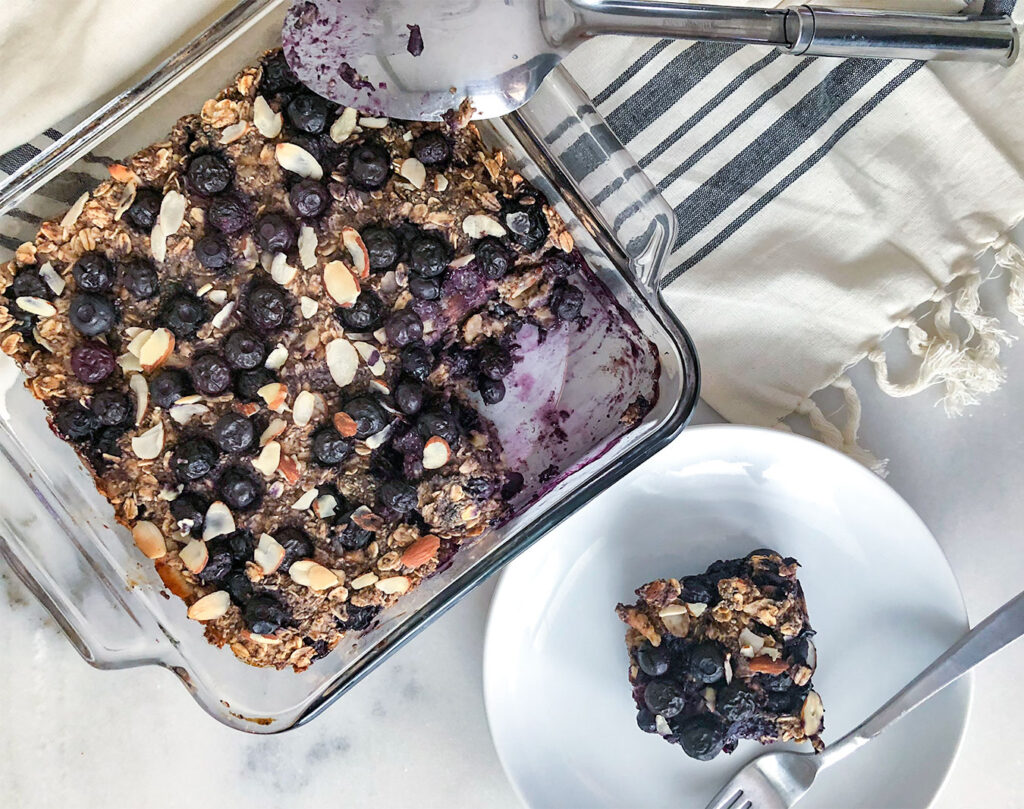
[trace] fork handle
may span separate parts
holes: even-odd
[[[1024,634],[1024,593],[1021,593],[988,617],[936,660],[916,678],[865,721],[837,742],[826,747],[819,759],[820,767],[825,767],[845,757],[935,694],[958,679],[984,660]]]

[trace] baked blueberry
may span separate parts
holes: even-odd
[[[502,242],[496,238],[488,236],[478,241],[473,249],[475,260],[481,271],[488,278],[494,280],[502,279],[513,266],[515,257],[511,250]]]
[[[180,482],[185,483],[203,479],[211,473],[219,458],[219,453],[216,447],[208,440],[200,437],[190,437],[179,442],[172,454],[170,466],[176,477]]]
[[[685,697],[683,691],[678,684],[671,680],[665,679],[656,679],[647,684],[644,691],[644,703],[651,712],[669,719],[677,715],[683,710],[685,703]]]
[[[106,296],[89,292],[79,292],[72,297],[69,305],[68,316],[70,322],[83,336],[92,337],[108,332],[114,324],[116,317],[116,311],[113,302]]]
[[[748,718],[757,712],[757,700],[755,694],[748,689],[735,684],[731,684],[718,689],[715,704],[715,710],[725,719],[730,722],[735,722]]]
[[[244,606],[252,596],[254,592],[254,586],[244,571],[236,570],[230,573],[224,581],[224,588],[228,593],[233,603],[238,606]]]
[[[478,291],[483,281],[481,273],[473,264],[455,268],[450,271],[449,276],[449,280],[452,287],[457,291],[465,295],[473,295]]]
[[[231,387],[232,379],[231,367],[226,360],[218,354],[210,352],[201,354],[194,358],[189,370],[193,386],[198,393],[207,396],[218,396],[226,391]]]
[[[636,721],[639,728],[647,733],[653,733],[657,732],[657,725],[655,715],[645,708],[641,708],[638,712]]]
[[[421,454],[425,444],[425,439],[415,429],[409,428],[404,428],[396,432],[391,442],[392,447],[397,451],[407,455],[416,455]]]
[[[350,399],[341,409],[356,422],[356,438],[364,439],[378,432],[384,428],[388,421],[386,413],[379,403],[370,397],[363,396]]]
[[[264,94],[274,94],[298,86],[299,82],[286,60],[282,51],[277,51],[263,61],[259,86],[260,91]]]
[[[417,428],[421,436],[428,438],[432,436],[438,436],[446,440],[453,449],[460,436],[459,430],[456,420],[449,414],[436,410],[421,413],[417,421]]]
[[[180,530],[188,533],[194,537],[201,537],[205,519],[205,515],[209,507],[210,503],[206,498],[196,492],[184,492],[170,503],[170,510],[172,515],[177,522]]]
[[[563,320],[573,320],[580,315],[584,299],[584,294],[579,288],[569,283],[558,285],[551,293],[549,305],[552,311],[557,317]]]
[[[222,499],[230,508],[243,511],[250,510],[258,506],[262,496],[262,485],[253,471],[241,466],[231,466],[224,470],[217,483],[217,489]]]
[[[251,289],[247,297],[246,316],[249,324],[259,332],[266,333],[275,331],[283,326],[290,312],[290,307],[286,293],[279,286],[261,282]]]
[[[245,562],[253,560],[254,552],[257,543],[251,531],[244,529],[239,529],[224,535],[223,539],[227,543],[232,559],[236,566],[243,566]]]
[[[421,382],[425,381],[433,368],[434,362],[433,355],[422,343],[417,343],[403,347],[400,356],[402,371],[414,379]]]
[[[206,221],[212,227],[226,234],[236,233],[246,228],[250,223],[250,216],[247,204],[239,195],[230,193],[219,195],[212,200],[206,214]]]
[[[100,424],[107,426],[117,426],[126,423],[132,414],[132,405],[127,395],[116,390],[106,390],[98,393],[93,397],[89,407],[96,416]]]
[[[241,328],[230,333],[225,340],[223,346],[223,352],[226,360],[231,367],[238,370],[250,370],[262,365],[266,357],[266,348],[262,340],[255,334],[247,329]]]
[[[423,300],[437,300],[441,298],[442,286],[439,278],[427,278],[413,274],[408,277],[408,288],[411,294],[416,297]]]
[[[374,537],[374,533],[362,528],[351,520],[351,512],[340,520],[331,534],[331,542],[335,551],[340,553],[345,551],[358,550],[366,547]]]
[[[531,253],[540,249],[546,241],[549,233],[549,226],[541,204],[535,201],[531,204],[525,204],[521,199],[511,203],[507,208],[503,218],[504,225],[509,235],[509,239],[526,252]]]
[[[391,480],[383,483],[378,491],[378,499],[382,505],[396,514],[405,515],[418,507],[418,496],[416,488],[401,481]]]
[[[665,674],[669,668],[669,654],[664,646],[654,646],[646,642],[637,649],[636,656],[637,662],[641,670],[652,677],[659,677]]]
[[[370,332],[377,328],[380,324],[383,311],[383,305],[379,297],[373,292],[369,290],[362,290],[353,305],[349,307],[336,307],[335,312],[337,317],[347,329],[357,332]]]
[[[420,233],[411,240],[408,247],[409,253],[408,264],[411,271],[423,277],[430,278],[438,276],[445,272],[452,258],[452,250],[441,238],[428,233]]]
[[[567,254],[559,250],[552,250],[544,255],[542,266],[545,272],[554,278],[563,279],[575,272],[576,268]]]
[[[420,341],[423,336],[423,323],[419,315],[411,309],[407,307],[392,314],[385,324],[385,330],[388,342],[396,348],[402,348]]]
[[[160,321],[180,339],[192,339],[199,327],[209,319],[206,304],[194,294],[186,291],[179,291],[168,298],[161,306],[160,315]]]
[[[385,271],[393,268],[397,262],[401,253],[401,244],[398,236],[392,229],[382,226],[371,226],[363,229],[361,236],[368,253],[370,268],[374,271]]]
[[[460,378],[474,375],[478,369],[478,355],[475,349],[454,345],[445,350],[443,357],[443,361],[447,367],[449,376],[455,378]]]
[[[52,291],[36,270],[25,268],[19,271],[12,281],[10,286],[3,294],[12,301],[19,297],[34,297],[48,299],[52,297]]]
[[[485,376],[481,376],[478,383],[481,397],[485,404],[489,405],[493,405],[502,401],[506,394],[506,387],[502,379],[495,380]]]
[[[232,251],[225,239],[217,233],[208,233],[198,240],[194,246],[195,254],[200,264],[207,269],[215,271],[220,271],[230,267],[232,263]]]
[[[293,211],[300,217],[306,219],[314,219],[321,216],[328,209],[331,199],[328,189],[320,182],[309,178],[298,181],[290,190],[289,198]]]
[[[243,609],[243,619],[246,625],[253,634],[266,635],[274,633],[289,620],[289,615],[282,603],[273,595],[264,591],[249,598]]]
[[[252,369],[239,371],[235,374],[234,385],[235,393],[242,402],[253,402],[262,401],[258,393],[259,389],[276,380],[275,376],[268,370],[261,366]]]
[[[93,412],[77,402],[66,402],[58,408],[53,418],[54,425],[61,436],[69,440],[76,441],[88,438],[99,429],[99,421]]]
[[[688,576],[681,579],[682,592],[680,597],[687,603],[701,603],[710,604],[718,600],[717,587],[712,588],[709,581],[700,576]]]
[[[218,418],[212,429],[213,438],[224,453],[240,453],[246,451],[255,443],[255,429],[250,419],[238,412],[228,412]]]
[[[296,560],[312,558],[315,552],[315,547],[312,540],[306,532],[296,526],[285,526],[278,529],[272,534],[276,540],[285,550],[285,556],[280,569],[286,571]]]
[[[415,157],[426,166],[442,166],[450,160],[452,153],[452,147],[447,137],[435,128],[426,131],[414,140],[412,148]]]
[[[391,174],[391,158],[386,148],[377,141],[367,141],[355,146],[352,150],[349,157],[348,175],[351,182],[356,188],[365,191],[373,191],[383,188]]]
[[[487,342],[482,345],[478,352],[478,366],[482,375],[494,380],[499,380],[508,376],[513,368],[513,361],[510,352],[495,342]]]
[[[198,575],[199,580],[205,585],[213,585],[222,583],[233,570],[233,560],[229,546],[223,537],[218,537],[207,542],[208,560],[206,565]]]
[[[347,617],[345,621],[338,621],[339,628],[348,631],[362,631],[370,627],[382,608],[378,606],[359,607],[348,603],[346,610]]]
[[[272,253],[286,253],[296,246],[297,238],[296,230],[294,224],[280,214],[268,213],[263,216],[256,222],[255,231],[255,239],[261,250]]]
[[[312,437],[312,450],[314,458],[321,466],[335,466],[341,463],[351,454],[353,446],[351,441],[343,437],[331,426],[325,426],[316,431]]]
[[[141,300],[149,299],[156,295],[159,289],[159,276],[154,266],[147,261],[140,259],[135,259],[122,267],[121,282],[124,288],[135,298]]]
[[[112,264],[104,255],[94,252],[83,254],[72,268],[72,274],[77,285],[78,289],[90,292],[105,292],[112,288],[114,281],[114,269]]]
[[[192,159],[186,172],[186,181],[190,188],[195,192],[201,195],[211,196],[225,191],[231,183],[233,178],[233,171],[227,162],[222,156],[212,153],[198,155]]]
[[[724,675],[724,657],[720,646],[713,641],[706,641],[691,647],[689,655],[689,672],[698,683],[712,684],[722,679]]]
[[[191,386],[188,375],[183,371],[175,369],[162,369],[150,379],[149,386],[151,400],[154,405],[165,409],[169,408],[177,401],[191,392]]]
[[[286,115],[290,124],[297,129],[308,134],[318,134],[326,128],[331,106],[327,100],[315,94],[306,92],[296,94],[287,105],[285,109]]]
[[[163,197],[162,193],[156,189],[147,187],[138,189],[132,203],[122,217],[135,231],[149,233],[156,223]]]
[[[407,415],[413,415],[417,413],[421,410],[424,399],[424,394],[422,385],[412,381],[403,381],[398,384],[395,390],[394,395],[395,401],[401,411]]]
[[[70,365],[75,376],[85,384],[96,384],[109,377],[117,367],[116,359],[112,350],[104,343],[94,340],[88,340],[76,346],[72,350],[70,356]]]
[[[674,731],[684,752],[690,757],[700,761],[707,761],[718,755],[722,750],[726,734],[726,728],[722,721],[712,714],[702,714],[682,720]]]

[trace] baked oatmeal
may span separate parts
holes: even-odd
[[[345,634],[370,628],[380,612],[450,559],[458,547],[504,519],[524,479],[507,467],[487,409],[504,399],[506,381],[523,354],[516,335],[525,324],[544,332],[589,328],[577,275],[587,269],[568,232],[544,198],[483,143],[465,107],[440,125],[391,121],[340,108],[301,87],[279,52],[272,52],[172,130],[168,138],[109,168],[111,179],[77,201],[60,221],[47,222],[0,272],[0,346],[23,368],[30,391],[47,405],[55,432],[71,443],[169,590],[187,602],[189,617],[204,623],[208,639],[253,665],[302,670],[334,648]],[[622,406],[632,421],[645,400]]]

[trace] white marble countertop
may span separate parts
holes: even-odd
[[[177,807],[183,793],[219,809],[334,805],[519,808],[490,741],[482,700],[481,661],[486,614],[494,583],[484,585],[403,649],[312,725],[281,736],[259,738],[227,729],[207,717],[170,673],[154,668],[98,672],[83,662],[49,617],[4,567],[0,571],[0,722],[0,805],[24,807]],[[852,372],[864,399],[863,444],[891,460],[889,482],[911,503],[936,535],[960,580],[973,624],[1019,591],[1024,581],[1023,437],[1019,405],[1024,399],[1024,345],[1004,352],[1010,383],[960,420],[948,420],[929,393],[909,400],[890,400],[878,392],[865,369]],[[977,806],[1024,806],[1024,745],[1018,740],[1024,714],[1018,683],[1024,667],[1024,643],[985,663],[976,674],[975,700],[962,750],[936,806],[943,809]],[[1005,313],[1000,304],[1000,280],[984,290],[995,311]],[[717,422],[715,414],[702,405],[695,422]]]

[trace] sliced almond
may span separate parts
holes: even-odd
[[[132,374],[129,379],[129,388],[135,394],[136,404],[135,422],[136,426],[140,426],[148,408],[149,394],[148,384],[145,378],[140,374]]]
[[[759,655],[749,660],[748,666],[751,671],[776,675],[787,671],[789,667],[788,663],[782,660],[773,660],[769,655]]]
[[[383,129],[387,127],[389,123],[389,119],[386,117],[374,117],[364,116],[359,118],[358,124],[365,129]]]
[[[262,433],[258,444],[262,447],[274,440],[283,433],[287,428],[287,422],[280,418],[276,418],[271,420],[267,427]]]
[[[682,604],[669,604],[659,610],[659,617],[664,618],[688,613],[686,606]]]
[[[184,221],[186,208],[186,201],[183,195],[175,190],[169,190],[163,198],[158,217],[158,221],[165,236],[173,235],[179,230]]]
[[[277,469],[281,458],[281,445],[276,441],[269,441],[262,449],[259,455],[253,461],[253,466],[266,477],[272,476]]]
[[[347,107],[332,125],[329,133],[332,140],[337,143],[344,143],[354,131],[358,121],[358,112],[355,108]]]
[[[287,388],[283,383],[275,382],[266,385],[258,389],[257,393],[265,402],[270,410],[277,412],[282,412],[285,408],[285,404],[287,396]]]
[[[378,576],[372,572],[368,572],[359,576],[351,581],[349,584],[350,588],[356,590],[362,589],[374,585],[378,580]]]
[[[269,139],[275,138],[280,134],[283,124],[283,116],[279,113],[275,113],[263,95],[258,95],[255,100],[253,106],[253,123],[263,137]]]
[[[434,179],[434,190],[439,193],[444,192],[449,186],[449,182],[445,175],[438,173]]]
[[[219,536],[232,533],[236,528],[233,516],[229,508],[222,501],[215,501],[209,506],[204,519],[203,540],[207,541]]]
[[[302,177],[317,180],[322,179],[323,175],[322,167],[313,155],[306,150],[292,143],[278,143],[275,148],[275,156],[281,167]]]
[[[814,644],[811,640],[807,640],[806,644],[805,663],[812,671],[816,669],[816,648]]]
[[[298,480],[300,476],[300,466],[291,456],[283,456],[278,468],[279,473],[284,477],[289,484],[295,484]]]
[[[344,387],[352,383],[357,373],[359,361],[357,352],[351,343],[343,338],[336,338],[326,345],[326,361],[333,380],[338,387]]]
[[[379,349],[375,346],[369,343],[362,341],[356,341],[353,344],[359,354],[375,376],[380,376],[384,374],[386,370],[386,365],[384,362]]]
[[[749,628],[744,628],[739,634],[738,639],[740,646],[740,653],[745,657],[752,658],[760,653],[764,645],[764,639],[753,632]]]
[[[283,253],[277,253],[274,257],[271,265],[270,274],[272,279],[277,283],[283,286],[289,285],[295,278],[298,272],[297,268],[292,266],[287,263],[287,256]]]
[[[690,626],[690,621],[688,613],[684,609],[682,613],[660,617],[667,631],[674,636],[682,638],[687,637]]]
[[[164,430],[163,423],[158,421],[155,425],[138,436],[131,438],[132,452],[141,460],[151,460],[160,456],[164,446]]]
[[[315,300],[307,296],[302,296],[300,299],[300,310],[304,319],[309,319],[316,315],[319,309],[319,303]]]
[[[372,379],[369,383],[369,387],[385,396],[389,396],[391,393],[391,388],[387,383],[380,379]]]
[[[45,299],[33,296],[20,296],[15,299],[16,305],[26,313],[40,317],[50,317],[56,314],[57,310],[52,304]]]
[[[142,373],[142,367],[136,356],[129,353],[121,354],[117,359],[117,363],[125,373]]]
[[[60,223],[62,228],[69,228],[73,226],[83,211],[84,207],[90,196],[90,192],[85,192],[80,196],[65,214]]]
[[[707,609],[708,604],[700,602],[688,603],[685,605],[691,616],[696,617],[700,617]]]
[[[205,284],[196,291],[196,297],[203,297],[213,289],[213,284],[208,283]]]
[[[165,328],[157,328],[139,348],[138,355],[141,366],[146,373],[150,373],[163,365],[173,352],[175,345],[175,338],[173,333]]]
[[[801,718],[803,722],[803,728],[805,736],[816,736],[822,729],[824,709],[820,696],[814,691],[810,691],[805,698],[801,711]]]
[[[262,533],[254,553],[254,561],[262,570],[265,576],[276,572],[285,559],[286,553],[285,548],[270,534]]]
[[[372,451],[384,445],[390,436],[393,429],[393,424],[390,424],[378,432],[370,436],[365,439],[365,445]],[[375,383],[379,382],[379,380],[371,380],[371,387],[375,387]]]
[[[727,654],[724,661],[723,667],[726,684],[730,684],[732,682],[733,674],[732,663],[731,665],[730,655]]]
[[[318,246],[318,238],[315,230],[308,225],[302,225],[298,238],[298,247],[300,262],[303,268],[308,270],[316,266],[317,260],[316,250]]]
[[[153,330],[145,329],[139,329],[132,337],[131,341],[127,344],[127,351],[137,357],[139,356],[141,349],[153,334]]]
[[[314,488],[307,491],[297,500],[291,505],[291,509],[301,511],[311,508],[319,493],[317,489]]]
[[[411,582],[406,576],[393,576],[388,578],[380,579],[375,583],[375,587],[382,592],[386,594],[402,594],[410,590]]]
[[[293,420],[296,425],[302,427],[308,425],[312,417],[316,404],[316,397],[312,392],[303,390],[296,397],[293,407]]]
[[[425,469],[438,469],[446,465],[451,458],[451,449],[447,441],[439,436],[431,436],[426,442],[424,446],[422,464]]]
[[[338,500],[334,495],[328,494],[317,497],[313,505],[314,510],[321,519],[327,520],[334,516],[337,510]]]
[[[327,292],[335,302],[344,307],[351,307],[358,298],[360,291],[360,284],[355,274],[342,261],[331,261],[325,267],[323,273],[324,284]]]
[[[278,344],[268,355],[264,363],[265,367],[270,370],[278,370],[284,365],[288,358],[288,350],[282,345]]]
[[[210,410],[205,404],[199,403],[188,403],[186,404],[175,404],[170,408],[169,413],[172,419],[179,425],[187,425],[194,417],[200,417]]]
[[[322,591],[338,585],[340,581],[334,572],[312,560],[298,560],[291,565],[288,572],[293,581],[302,586],[306,586],[315,591]]]
[[[426,180],[426,170],[422,162],[415,158],[406,158],[400,162],[398,169],[398,173],[412,184],[415,188],[420,189],[424,187]]]
[[[215,591],[199,599],[188,608],[187,614],[190,619],[203,622],[219,619],[226,614],[231,604],[228,592],[224,591]]]
[[[350,227],[345,227],[342,231],[343,243],[350,254],[355,272],[360,280],[368,279],[370,272],[370,261],[368,251],[363,240],[358,231]]]
[[[384,520],[379,516],[373,513],[369,507],[363,505],[356,508],[352,513],[350,518],[353,523],[364,530],[376,533],[380,532],[384,527]]]
[[[40,276],[55,295],[60,296],[63,292],[66,286],[66,282],[62,276],[55,271],[50,262],[46,262],[40,267],[39,274]]]
[[[671,727],[666,719],[661,714],[655,714],[655,723],[657,732],[661,735],[665,737],[669,736],[673,734]]]
[[[207,546],[204,541],[197,539],[191,539],[179,552],[179,557],[184,565],[193,573],[197,575],[202,572],[205,568],[209,560],[209,555]]]
[[[354,437],[358,431],[358,425],[347,413],[339,412],[333,415],[333,424],[338,433],[344,437]]]
[[[228,145],[241,139],[248,131],[249,125],[246,121],[241,121],[223,128],[219,143],[222,145]]]
[[[161,530],[151,521],[139,521],[133,527],[132,532],[134,542],[147,558],[158,559],[166,555],[167,551],[165,540]]]
[[[236,305],[234,301],[226,303],[214,316],[211,320],[211,324],[214,329],[221,330],[225,327],[234,312]]]
[[[466,217],[463,221],[463,231],[472,239],[480,239],[486,236],[501,238],[505,236],[507,232],[505,228],[495,219],[485,214],[474,214]]]
[[[440,544],[440,539],[433,535],[428,534],[417,540],[405,550],[401,557],[401,564],[409,568],[417,568],[427,563],[437,555]]]

